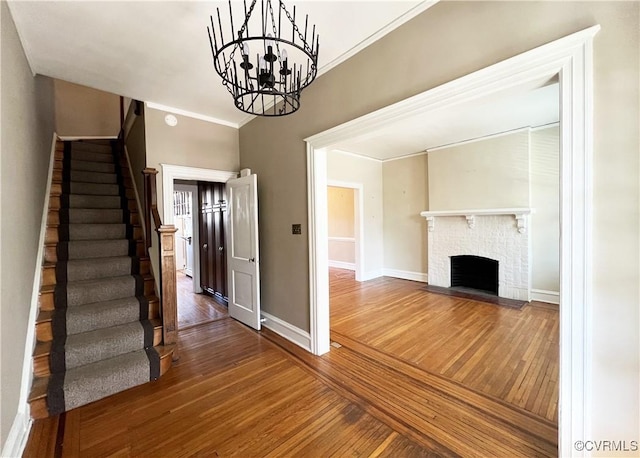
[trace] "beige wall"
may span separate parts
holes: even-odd
[[[331,180],[363,184],[363,233],[364,241],[363,250],[365,254],[362,268],[363,278],[372,278],[382,275],[384,253],[383,226],[383,198],[382,163],[351,155],[346,154],[336,151],[329,151],[327,165],[327,176],[330,183]],[[270,307],[274,304],[270,301],[265,303]],[[304,323],[299,323],[295,326],[303,327]]]
[[[594,42],[595,67],[594,158],[593,293],[594,353],[591,400],[594,413],[592,434],[599,438],[625,438],[638,437],[640,368],[639,355],[639,269],[638,262],[640,222],[638,212],[640,204],[638,171],[639,81],[639,11],[637,2],[486,2],[442,1],[317,79],[302,95],[302,106],[298,113],[279,119],[257,118],[240,129],[241,167],[251,167],[260,177],[260,231],[263,268],[262,300],[268,312],[308,331],[309,323],[308,239],[288,234],[291,222],[307,222],[306,161],[304,138],[541,45],[596,24],[603,27]],[[411,69],[397,73],[395,78],[384,78],[390,69]]]
[[[531,207],[535,210],[531,216],[532,270],[532,289],[558,292],[560,287],[559,258],[559,245],[560,241],[559,224],[559,126],[532,130],[530,135],[531,145]]]
[[[118,136],[120,129],[120,100],[118,95],[60,80],[54,80],[55,94],[55,104],[56,130],[59,136]]]
[[[345,188],[329,186],[327,194],[328,231],[329,235],[329,260],[355,264],[355,221],[354,190],[350,188]],[[353,240],[335,240],[336,237],[343,238],[348,238]]]
[[[1,128],[0,195],[2,210],[0,220],[0,292],[0,449],[4,446],[8,434],[18,410],[28,322],[36,269],[36,262],[54,128],[53,82],[49,78],[33,77],[20,42],[6,2],[0,2],[1,28]]]
[[[384,206],[384,265],[386,269],[392,269],[410,272],[427,274],[427,229],[425,220],[419,213],[429,209],[429,200],[427,154],[390,161],[383,162]]]
[[[430,211],[509,208],[525,208],[530,206],[529,159],[529,130],[523,130],[513,134],[495,136],[472,142],[459,144],[428,152],[429,176],[429,207]]]

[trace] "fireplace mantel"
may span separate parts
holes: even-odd
[[[525,233],[527,228],[527,217],[534,211],[530,208],[502,208],[498,209],[487,209],[465,210],[437,211],[424,211],[419,214],[427,219],[428,227],[428,231],[433,232],[435,225],[435,217],[458,217],[462,216],[466,218],[469,228],[472,229],[475,227],[475,220],[476,216],[480,216],[513,215],[516,221],[516,225],[519,233]]]

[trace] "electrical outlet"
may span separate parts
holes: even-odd
[[[301,230],[301,224],[292,224],[292,234],[297,235],[301,235],[302,231]]]

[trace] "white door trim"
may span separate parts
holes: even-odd
[[[355,257],[355,277],[356,281],[363,281],[364,265],[365,260],[364,241],[364,212],[363,189],[363,183],[349,182],[334,180],[327,180],[327,186],[346,188],[353,189],[354,195],[354,213]]]
[[[329,313],[327,241],[328,232],[325,213],[327,196],[326,147],[382,127],[387,123],[503,91],[542,78],[559,75],[561,90],[561,139],[561,250],[559,428],[559,456],[584,456],[573,448],[573,441],[591,437],[592,325],[592,198],[593,136],[593,39],[601,27],[596,25],[460,78],[420,94],[307,138],[308,170],[311,345],[315,355],[329,351]]]

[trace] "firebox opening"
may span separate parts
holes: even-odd
[[[463,255],[459,256],[451,256],[451,287],[459,287],[470,288],[493,294],[498,296],[498,261],[483,257],[468,255]]]

